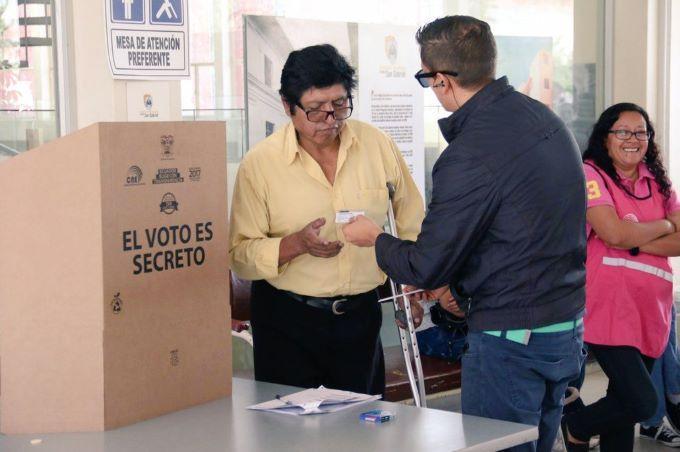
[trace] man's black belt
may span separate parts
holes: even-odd
[[[355,295],[338,296],[322,298],[297,294],[289,291],[283,291],[288,297],[312,307],[330,311],[336,315],[341,315],[349,311],[355,310],[362,306],[362,303],[366,303],[365,297],[374,291]]]

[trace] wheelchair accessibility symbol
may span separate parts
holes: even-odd
[[[183,15],[182,0],[151,0],[151,8],[150,21],[152,24],[167,25],[184,25]]]

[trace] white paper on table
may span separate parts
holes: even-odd
[[[322,386],[318,388],[307,389],[296,393],[286,395],[282,395],[278,398],[265,402],[247,407],[248,409],[281,413],[283,414],[300,415],[321,414],[339,411],[354,406],[380,399],[381,395],[370,395],[339,390],[329,389]]]

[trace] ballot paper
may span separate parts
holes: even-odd
[[[335,412],[361,404],[380,399],[381,395],[370,395],[339,390],[328,389],[322,386],[318,388],[313,388],[301,391],[296,393],[284,395],[277,395],[275,399],[265,402],[247,407],[249,409],[273,412],[292,415],[304,415],[321,414]]]

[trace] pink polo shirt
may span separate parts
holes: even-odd
[[[638,256],[631,256],[628,250],[621,250],[607,247],[587,224],[588,239],[587,246],[586,314],[584,318],[585,333],[584,340],[590,343],[604,345],[623,345],[636,347],[642,354],[656,358],[662,354],[666,346],[670,329],[673,277],[668,258],[640,252]],[[673,189],[668,202],[664,199],[653,176],[644,163],[640,163],[638,170],[639,176],[635,183],[619,174],[624,186],[639,199],[631,197],[600,169],[594,169],[595,163],[588,161],[584,165],[587,186],[588,208],[603,205],[609,205],[615,208],[620,219],[633,222],[646,222],[666,218],[669,214],[680,210],[680,204]]]

